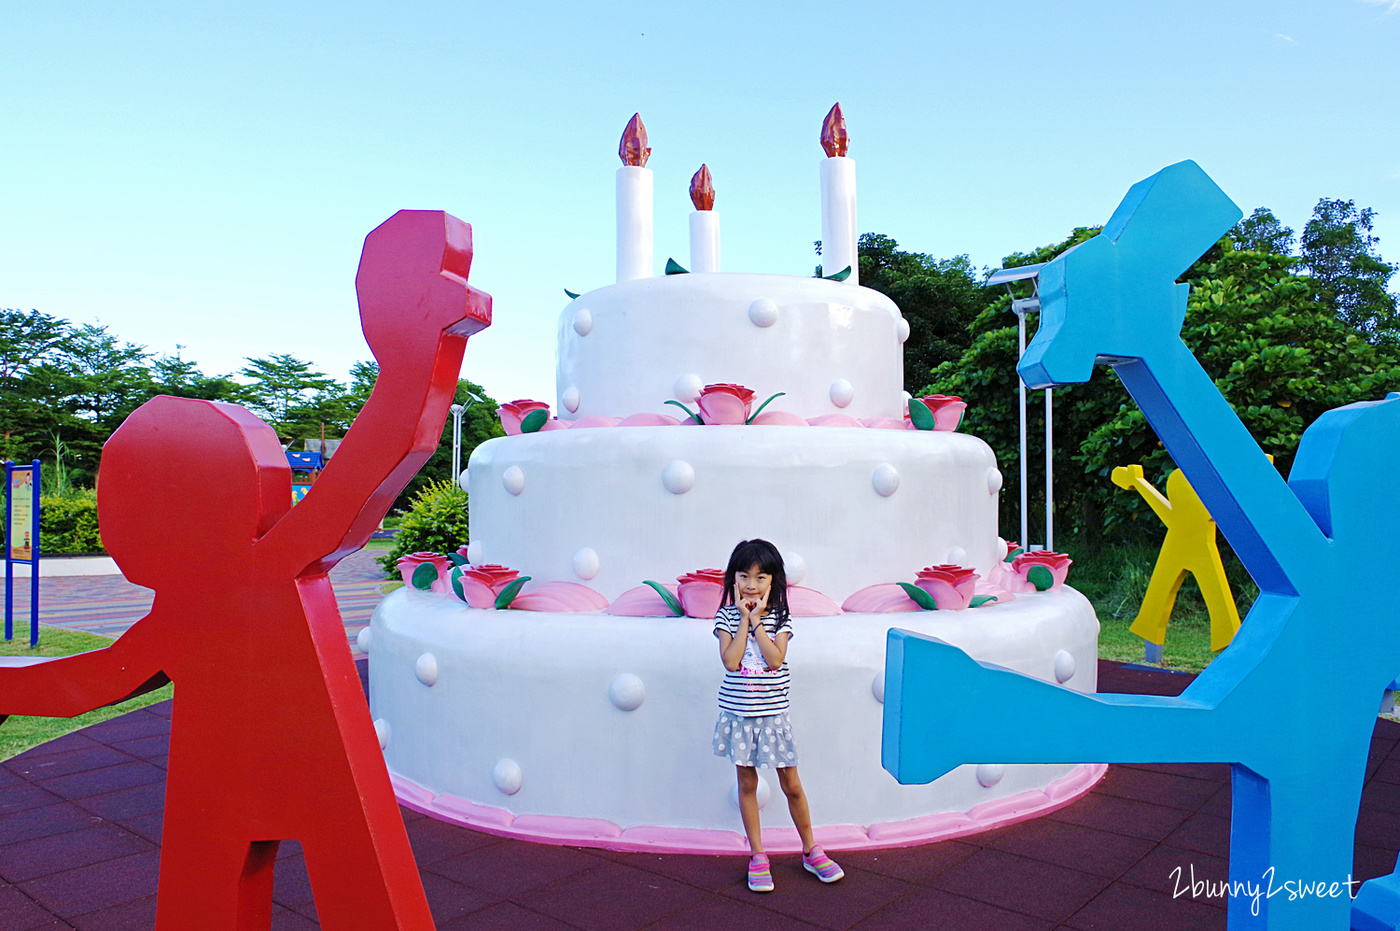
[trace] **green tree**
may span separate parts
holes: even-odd
[[[281,437],[291,436],[293,432],[304,432],[310,419],[325,414],[344,414],[338,406],[327,412],[322,407],[341,394],[342,388],[334,379],[312,369],[310,364],[289,354],[274,354],[263,358],[250,358],[239,374],[248,380],[247,405],[271,424]]]
[[[52,411],[46,408],[31,376],[34,370],[56,360],[59,345],[68,332],[68,322],[34,310],[26,312],[0,308],[0,457],[20,461],[34,459],[38,444],[59,424]]]
[[[1227,235],[1235,251],[1248,251],[1270,253],[1283,256],[1293,255],[1296,235],[1293,230],[1283,225],[1267,207],[1259,207],[1233,227]]]
[[[1375,341],[1400,343],[1400,321],[1397,317],[1396,297],[1386,289],[1396,266],[1384,261],[1376,251],[1378,239],[1372,232],[1374,212],[1371,208],[1356,209],[1354,201],[1322,198],[1315,207],[1312,219],[1305,226],[1302,238],[1302,264],[1313,281],[1318,301],[1328,306],[1345,323]]]
[[[934,366],[947,360],[959,358],[970,343],[970,325],[995,297],[995,292],[980,285],[986,274],[974,268],[965,254],[945,260],[901,250],[893,238],[878,233],[866,233],[860,237],[858,246],[861,284],[885,294],[899,306],[910,327],[910,334],[904,345],[904,385],[911,392],[928,381]]]

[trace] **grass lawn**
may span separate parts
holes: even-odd
[[[34,746],[75,730],[172,697],[173,683],[162,688],[122,703],[101,708],[73,718],[10,716],[0,727],[0,760],[8,759]],[[13,641],[0,641],[0,656],[65,656],[105,647],[114,641],[98,635],[41,625],[38,649],[30,650],[27,634],[22,639],[18,634]]]

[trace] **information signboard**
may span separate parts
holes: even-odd
[[[5,640],[13,639],[14,564],[28,564],[31,570],[30,599],[31,603],[30,646],[36,646],[38,639],[38,606],[40,542],[39,531],[39,519],[40,460],[33,460],[30,465],[18,466],[11,462],[5,462]]]

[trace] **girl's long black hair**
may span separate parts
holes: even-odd
[[[741,541],[732,552],[725,574],[721,606],[733,605],[736,574],[741,571],[746,571],[756,564],[760,567],[761,572],[771,577],[771,590],[767,606],[770,614],[776,617],[788,614],[787,583],[783,559],[776,547],[767,540],[755,539]]]

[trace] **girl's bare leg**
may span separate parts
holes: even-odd
[[[781,787],[787,798],[790,814],[802,842],[804,854],[810,853],[814,843],[808,804],[806,796],[795,766],[791,767],[779,767],[777,770]]]
[[[764,852],[762,843],[757,795],[758,777],[756,768],[750,766],[736,765],[739,804],[743,825],[749,841],[752,853],[756,855]]]

